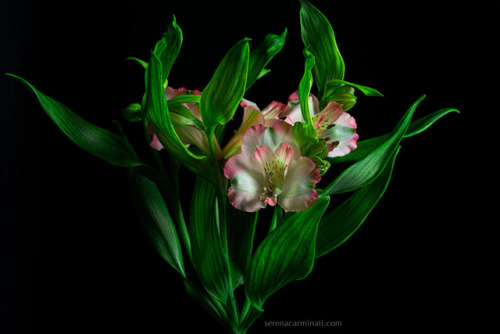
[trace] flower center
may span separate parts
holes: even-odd
[[[334,121],[331,117],[330,113],[321,113],[314,115],[312,118],[313,123],[319,135],[320,134],[324,132],[334,126],[335,126]]]

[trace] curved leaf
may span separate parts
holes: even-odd
[[[208,181],[197,176],[191,202],[189,228],[189,233],[191,240],[191,244],[193,265],[205,289],[215,298],[223,303],[227,300],[230,289],[230,278],[227,254],[224,249],[219,232],[220,227],[218,201],[217,202],[216,188]]]
[[[307,124],[313,125],[310,113],[309,106],[309,96],[311,88],[313,83],[313,79],[311,71],[315,65],[315,60],[314,55],[306,49],[303,51],[306,58],[305,63],[304,74],[300,82],[298,92],[302,115]]]
[[[349,162],[359,161],[375,150],[378,147],[388,140],[391,134],[391,133],[358,142],[358,148],[346,156],[335,158],[330,160],[332,163]],[[444,108],[433,113],[422,117],[416,120],[412,121],[406,133],[403,138],[408,138],[416,135],[426,130],[427,129],[438,120],[447,114],[454,112],[459,113],[458,109],[450,108]]]
[[[187,149],[180,139],[175,130],[172,121],[165,96],[162,80],[162,65],[155,53],[151,53],[151,58],[146,73],[146,88],[145,105],[143,109],[146,117],[152,125],[153,129],[163,146],[182,164],[195,173],[207,177],[207,157],[196,155]]]
[[[225,56],[217,68],[211,80],[202,93],[200,104],[200,112],[205,126],[205,130],[210,138],[213,134],[217,124],[223,125],[233,118],[234,114],[242,99],[245,91],[248,71],[249,55],[249,47],[248,43],[249,39],[245,38],[232,47]]]
[[[376,205],[385,192],[389,183],[392,173],[395,161],[400,147],[398,147],[394,153],[389,164],[385,168],[382,174],[372,183],[360,189],[339,205],[335,209],[323,216],[319,225],[316,243],[316,258],[325,255],[346,241],[361,225]]]
[[[350,86],[356,88],[361,91],[361,92],[367,96],[376,96],[383,97],[383,94],[373,88],[356,84],[342,80],[334,79],[336,80],[331,80],[326,83],[327,88],[325,89],[330,90],[334,90],[336,86],[343,86],[345,85]]]
[[[323,100],[327,81],[334,79],[344,80],[345,67],[344,62],[337,45],[332,27],[326,17],[317,9],[307,1],[301,0],[300,20],[302,39],[306,48],[309,48],[310,52],[314,55],[316,62],[314,69],[314,74],[319,93],[319,98],[320,102]]]
[[[413,115],[417,107],[425,97],[425,95],[415,101],[406,113],[391,134],[388,139],[365,157],[352,165],[336,178],[329,186],[325,188],[321,196],[325,196],[333,194],[351,191],[362,187],[374,181],[384,169],[398,147],[400,142],[406,133],[410,124]]]
[[[246,87],[247,91],[255,82],[255,81],[271,71],[264,68],[276,54],[280,52],[285,43],[287,32],[286,27],[284,31],[281,35],[269,34],[265,36],[265,37],[250,54],[249,62],[248,77]]]
[[[132,192],[132,196],[135,208],[152,242],[157,250],[164,259],[185,278],[185,274],[181,248],[175,226],[162,196],[156,184],[144,176],[136,169],[132,168],[129,173],[129,180]]]
[[[98,127],[84,120],[60,102],[40,92],[26,80],[13,74],[6,74],[15,78],[34,92],[41,106],[49,117],[66,136],[78,146],[84,150],[105,161],[114,165],[125,167],[129,167],[142,165],[136,153],[128,141],[123,137],[115,134],[109,131]]]
[[[182,44],[183,38],[182,32],[179,26],[177,25],[175,16],[173,16],[173,20],[169,25],[166,33],[164,33],[163,38],[159,41],[157,43],[155,47],[154,52],[158,57],[162,64],[162,82],[166,85],[168,76],[170,72],[171,68],[177,57],[179,53]]]
[[[314,264],[317,229],[321,218],[329,203],[329,197],[323,197],[318,199],[312,207],[305,211],[288,215],[283,223],[270,233],[261,243],[255,253],[252,260],[250,270],[246,278],[245,290],[247,297],[254,307],[261,310],[266,299],[280,288],[292,281],[302,279],[308,276],[312,269]]]

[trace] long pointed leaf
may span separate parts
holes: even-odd
[[[410,124],[413,115],[417,107],[425,97],[425,95],[414,102],[393,131],[388,139],[380,146],[365,157],[348,168],[327,187],[321,195],[323,196],[355,190],[364,186],[372,182],[380,175],[398,147],[400,142],[406,133]]]
[[[346,241],[361,225],[376,205],[385,192],[390,181],[394,165],[399,149],[399,147],[394,153],[389,164],[385,168],[383,172],[374,182],[367,186],[362,188],[356,192],[330,212],[323,216],[319,225],[316,243],[316,258],[325,255]]]
[[[277,53],[279,53],[284,45],[287,33],[287,29],[280,35],[270,34],[266,35],[264,39],[258,45],[250,54],[249,63],[248,78],[246,86],[247,91],[255,82],[258,79],[269,72],[270,70],[265,69],[265,67]]]
[[[298,92],[302,115],[307,124],[312,125],[312,121],[309,108],[309,96],[313,81],[312,73],[311,72],[315,65],[315,60],[314,55],[306,49],[304,49],[305,63],[304,74],[300,82]]]
[[[292,281],[302,279],[308,276],[312,269],[314,264],[317,229],[321,218],[329,203],[329,197],[323,197],[318,199],[312,207],[305,211],[292,214],[279,226],[264,239],[256,251],[251,264],[251,268],[246,278],[245,290],[247,297],[254,307],[261,310],[266,299],[282,287]]]
[[[129,179],[134,205],[139,216],[153,244],[162,257],[174,268],[185,277],[184,267],[181,248],[175,226],[162,196],[156,184],[144,176],[136,169],[132,168],[129,173]]]
[[[6,74],[15,78],[28,88],[34,92],[41,106],[49,117],[62,132],[72,141],[78,146],[84,150],[105,161],[114,165],[125,167],[129,167],[142,165],[134,150],[128,141],[123,137],[115,134],[109,131],[98,127],[84,120],[60,102],[40,92],[26,80],[13,74]]]
[[[325,90],[327,82],[333,79],[344,80],[345,67],[344,62],[337,45],[332,27],[326,17],[315,7],[305,0],[301,0],[300,20],[302,39],[305,45],[315,57],[316,65],[314,68],[314,74],[319,93],[320,103],[324,97]]]
[[[212,184],[203,178],[197,177],[192,197],[190,213],[189,230],[191,241],[193,265],[204,287],[213,297],[222,302],[225,302],[228,296],[230,288],[230,282],[228,260],[222,242],[219,231],[219,210],[217,202],[216,190]]]
[[[164,35],[162,39],[157,43],[155,47],[154,52],[158,57],[162,64],[162,80],[165,85],[167,83],[167,79],[173,64],[175,61],[180,51],[183,39],[182,32],[180,28],[177,24],[175,16],[173,16],[172,23],[169,24],[167,31]]]
[[[335,158],[330,160],[332,163],[349,162],[359,161],[375,150],[378,147],[388,140],[391,134],[390,133],[358,142],[358,148],[346,156]],[[403,138],[408,138],[416,135],[424,131],[434,124],[437,120],[450,113],[454,112],[459,113],[458,109],[450,108],[445,108],[412,121],[406,133]]]
[[[209,138],[213,135],[216,125],[219,124],[224,125],[233,118],[234,114],[242,99],[245,91],[248,71],[249,55],[249,39],[245,38],[232,47],[225,56],[217,68],[211,80],[202,93],[200,104],[200,112],[205,125],[205,129]]]
[[[162,77],[162,66],[161,62],[155,53],[151,53],[151,58],[146,73],[146,92],[145,105],[143,109],[147,118],[151,124],[158,138],[164,147],[182,164],[198,175],[202,175],[207,176],[207,157],[196,155],[187,149],[180,139],[175,130],[170,115],[164,91]]]

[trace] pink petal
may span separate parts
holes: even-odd
[[[294,153],[293,158],[295,160],[301,157],[301,153],[298,147],[296,146],[295,141],[293,135],[293,126],[288,123],[285,122],[280,120],[274,124],[272,128],[275,130],[278,135],[282,138],[283,142],[287,143],[293,150]]]
[[[314,188],[316,183],[320,181],[321,178],[320,173],[313,161],[305,157],[301,157],[300,159],[292,161],[289,166],[287,174],[283,186],[282,191],[278,199],[281,207],[287,211],[297,212],[305,210],[312,206],[319,196]]]
[[[228,159],[224,168],[224,173],[225,177],[231,180],[231,186],[228,191],[228,198],[231,205],[240,210],[248,212],[254,212],[266,206],[266,202],[260,200],[260,197],[266,184],[262,171],[262,168],[256,158],[251,155],[244,154],[240,154]]]
[[[334,126],[321,133],[317,138],[325,139],[330,147],[330,151],[327,156],[330,157],[336,157],[345,156],[353,150],[357,148],[357,140],[359,139],[359,135],[354,130],[358,127],[355,120],[349,113],[343,112],[333,124]]]
[[[175,89],[173,88],[169,86],[170,87],[165,88],[165,95],[167,100],[169,100],[177,96],[182,94],[183,92],[187,91],[187,89],[182,87],[183,88]]]
[[[285,104],[275,101],[271,102],[268,106],[262,110],[262,114],[265,120],[265,125],[269,127],[273,126],[274,123],[279,120],[279,116],[286,106]]]
[[[260,110],[257,105],[254,102],[244,99],[243,98],[240,104],[241,107],[246,108],[253,110],[257,110],[260,111]]]
[[[243,136],[241,148],[242,153],[253,154],[257,148],[263,145],[266,145],[270,147],[273,152],[283,141],[279,134],[272,128],[267,128],[261,124],[257,124],[246,131],[245,135]]]
[[[155,134],[152,135],[152,140],[149,146],[158,151],[160,151],[165,148],[163,146]]]
[[[303,117],[299,99],[297,91],[289,96],[289,102],[287,106],[280,115],[281,118],[285,117],[286,122],[293,125],[297,122],[305,122]],[[308,101],[309,106],[309,110],[311,117],[319,113],[319,100],[312,94],[310,93]]]

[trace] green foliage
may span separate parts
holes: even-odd
[[[358,161],[364,158],[384,143],[391,137],[391,133],[361,141],[357,143],[358,148],[348,155],[341,157],[330,159],[331,163],[352,162]],[[444,116],[452,112],[459,113],[458,109],[452,108],[444,108],[433,113],[422,117],[412,122],[411,123],[403,138],[408,138],[416,135],[426,130],[427,129],[438,120]]]
[[[324,189],[323,196],[355,190],[364,186],[372,182],[380,175],[398,147],[408,128],[416,108],[425,97],[425,94],[415,102],[409,109],[395,128],[388,139],[362,159],[357,162],[348,168],[340,175],[328,186]]]
[[[193,265],[205,289],[217,300],[221,302],[226,302],[230,291],[230,278],[229,263],[221,235],[221,229],[226,226],[220,221],[225,217],[220,215],[217,198],[217,190],[211,183],[199,177],[196,180],[191,202],[189,225],[189,233],[191,240]]]
[[[345,64],[337,45],[332,27],[326,17],[317,9],[307,1],[301,0],[300,20],[302,39],[305,46],[314,56],[316,63],[314,70],[314,75],[318,89],[320,102],[324,99],[326,86],[327,82],[334,79],[344,80]]]
[[[170,115],[163,87],[162,70],[162,65],[159,59],[153,51],[146,73],[146,93],[144,101],[144,105],[142,109],[146,118],[150,123],[158,138],[167,151],[168,151],[182,164],[195,173],[207,177],[211,176],[206,174],[207,162],[207,157],[194,154],[183,144],[176,132]]]
[[[177,57],[179,53],[182,44],[183,38],[182,32],[179,26],[177,25],[175,16],[174,15],[172,23],[169,24],[167,32],[164,34],[162,39],[157,43],[155,47],[154,52],[157,56],[161,62],[162,66],[162,76],[163,84],[166,86],[168,78],[171,68]]]
[[[306,278],[313,268],[315,253],[315,247],[318,224],[329,203],[329,197],[322,197],[316,201],[314,205],[306,211],[292,214],[285,218],[285,221],[265,238],[255,252],[252,261],[250,270],[246,278],[245,290],[247,297],[255,308],[261,309],[266,299],[289,282]]]
[[[15,78],[24,85],[34,92],[42,108],[58,128],[72,141],[82,149],[111,164],[123,167],[127,167],[138,166],[142,164],[128,140],[109,131],[98,127],[84,120],[60,102],[38,91],[34,86],[24,79],[12,74],[6,74]]]
[[[389,183],[397,154],[399,151],[399,146],[391,157],[391,161],[385,167],[382,173],[377,177],[375,181],[364,187],[358,190],[346,200],[340,204],[336,206],[334,210],[324,215],[319,225],[318,234],[316,241],[316,257],[323,256],[339,246],[349,238],[361,225],[376,205],[385,192]]]
[[[174,222],[161,194],[156,184],[144,176],[135,168],[131,168],[129,172],[129,179],[134,206],[144,227],[156,249],[165,260],[184,277],[186,276],[183,263],[182,252]]]
[[[305,64],[304,74],[300,82],[298,92],[302,115],[307,124],[312,125],[312,121],[310,112],[309,107],[309,96],[313,81],[312,73],[311,72],[314,67],[315,63],[315,59],[312,53],[305,49],[304,50],[304,55],[306,59]]]
[[[265,36],[265,37],[258,45],[250,54],[249,63],[248,77],[246,87],[246,91],[259,79],[266,74],[270,72],[270,70],[265,68],[265,67],[277,53],[279,53],[283,47],[285,43],[287,32],[286,28],[281,35],[269,34]]]
[[[249,39],[245,38],[230,49],[217,68],[211,80],[202,93],[200,104],[200,110],[207,134],[210,139],[215,130],[217,124],[224,125],[233,118],[234,114],[242,99],[245,91],[247,78],[249,58],[249,47],[248,43]]]

